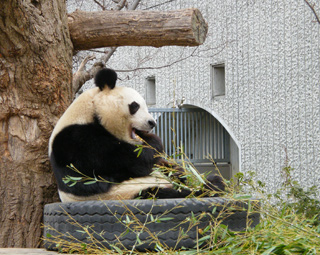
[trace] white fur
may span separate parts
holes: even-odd
[[[67,193],[63,192],[59,190],[59,194],[61,202],[75,202],[79,201],[98,200],[123,200],[132,199],[142,190],[153,187],[166,188],[171,188],[173,187],[171,183],[159,176],[148,176],[146,177],[136,178],[125,181],[119,184],[116,184],[112,186],[109,192],[90,196],[77,196]]]

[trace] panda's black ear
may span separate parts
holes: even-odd
[[[117,79],[117,74],[114,70],[106,68],[103,69],[99,70],[95,76],[94,80],[97,87],[99,87],[101,91],[102,90],[107,86],[111,89],[112,89],[115,87]]]

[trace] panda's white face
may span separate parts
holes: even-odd
[[[150,132],[156,124],[154,118],[149,114],[147,106],[144,99],[142,97],[138,92],[131,88],[125,87],[116,87],[111,90],[107,88],[97,94],[94,98],[94,107],[97,115],[100,119],[102,125],[111,133],[119,139],[132,144],[139,144],[141,141],[135,131]]]

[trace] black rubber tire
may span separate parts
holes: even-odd
[[[247,203],[241,202],[235,202],[222,198],[209,198],[193,199],[174,199],[107,201],[93,201],[66,203],[57,203],[45,205],[44,212],[44,236],[46,240],[45,247],[50,250],[57,250],[56,245],[50,242],[50,239],[61,234],[67,234],[59,237],[67,241],[71,240],[70,235],[75,238],[80,242],[90,244],[91,240],[79,225],[91,227],[90,233],[102,233],[101,235],[92,234],[105,248],[110,248],[114,245],[131,250],[133,248],[139,251],[155,250],[156,246],[154,240],[147,231],[143,231],[139,234],[140,244],[136,242],[137,238],[137,233],[142,229],[135,224],[130,225],[131,229],[137,228],[133,231],[129,231],[124,221],[132,220],[135,216],[142,223],[148,222],[145,227],[158,237],[159,242],[169,248],[173,248],[178,249],[182,247],[189,248],[194,248],[197,244],[197,238],[201,237],[199,229],[203,229],[212,222],[212,217],[218,217],[219,212],[225,207],[232,208],[233,213],[228,216],[224,214],[223,224],[227,225],[231,230],[238,231],[244,230],[247,226],[247,220],[250,220],[250,226],[252,227],[258,224],[260,219],[259,213],[255,213],[247,215]],[[192,217],[200,217],[199,223],[188,230],[192,221]],[[182,229],[186,234],[182,240],[177,243],[178,238]],[[80,225],[71,224],[75,221]],[[158,217],[158,222],[152,221]],[[123,244],[119,245],[119,240]]]

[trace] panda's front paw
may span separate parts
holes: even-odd
[[[176,179],[180,181],[178,182],[186,183],[187,179],[186,176],[186,172],[183,168],[178,165],[174,165],[173,167],[172,165],[172,172],[171,176]]]
[[[225,192],[225,189],[226,185],[222,177],[217,175],[211,174],[207,177],[207,179],[206,188],[215,191],[217,191],[217,194],[214,196],[218,196]]]

